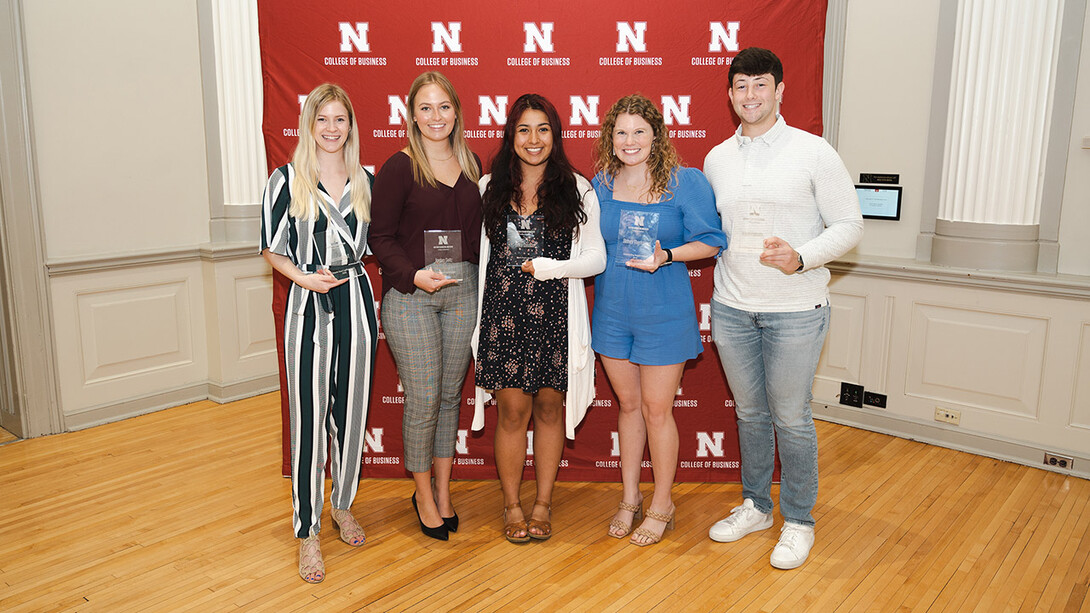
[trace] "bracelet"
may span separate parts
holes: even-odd
[[[664,263],[665,264],[663,265],[672,263],[674,261],[673,258],[672,250],[668,248],[664,248],[663,250],[667,254],[667,258]]]

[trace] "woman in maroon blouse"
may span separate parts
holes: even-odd
[[[405,466],[413,475],[417,487],[412,499],[423,534],[445,541],[458,527],[458,517],[451,502],[449,486],[455,448],[462,388],[471,357],[470,344],[477,308],[477,271],[481,223],[481,198],[477,187],[481,162],[466,146],[461,105],[452,84],[439,72],[426,72],[415,79],[408,94],[407,146],[389,158],[375,177],[370,245],[382,269],[381,321],[405,392],[403,427]]]

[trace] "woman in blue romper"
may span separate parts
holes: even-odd
[[[632,534],[630,543],[640,546],[658,543],[664,531],[673,525],[674,506],[671,492],[678,459],[678,430],[672,415],[673,401],[687,360],[697,357],[703,350],[687,266],[670,264],[717,256],[726,245],[710,185],[700,170],[684,167],[670,142],[661,111],[648,99],[638,94],[622,98],[607,112],[595,150],[597,174],[593,181],[601,206],[601,228],[607,251],[607,269],[596,278],[592,325],[592,347],[599,355],[619,403],[618,427],[623,489],[622,501],[609,526],[609,535],[619,539]],[[643,502],[639,482],[645,444],[650,448],[655,488],[642,525],[633,532],[632,525],[642,515]]]

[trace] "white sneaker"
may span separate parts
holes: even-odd
[[[800,566],[805,562],[814,543],[814,531],[813,527],[786,521],[781,529],[781,536],[770,557],[770,562],[773,567],[784,570],[794,569]]]
[[[735,507],[732,511],[730,516],[715,523],[709,530],[709,537],[713,540],[719,542],[732,542],[740,539],[750,533],[770,528],[773,523],[771,514],[762,513],[754,505],[752,500],[747,498],[742,505]]]

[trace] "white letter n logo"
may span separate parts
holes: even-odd
[[[551,53],[555,51],[552,40],[552,35],[554,26],[554,22],[544,22],[539,25],[532,22],[524,22],[523,26],[526,37],[524,45],[524,53],[541,52]]]
[[[341,22],[338,24],[341,35],[340,51],[344,53],[351,52],[354,46],[356,52],[365,53],[371,52],[367,38],[369,25],[368,22],[357,22],[354,25],[348,22]]]
[[[691,125],[691,120],[689,111],[691,103],[691,96],[685,95],[679,96],[675,99],[673,96],[663,95],[661,99],[664,117],[664,123],[667,125]]]
[[[724,457],[723,443],[724,439],[724,432],[713,432],[710,437],[708,432],[696,432],[698,446],[696,453],[696,457],[709,457],[709,455],[716,457]]]
[[[432,22],[431,27],[433,35],[432,53],[438,53],[443,52],[445,46],[448,52],[462,52],[462,47],[460,40],[460,36],[461,22],[449,22],[447,25],[440,22]]]
[[[374,453],[384,453],[383,437],[384,429],[382,428],[371,428],[364,431],[365,439],[365,453],[369,450]]]
[[[632,51],[641,52],[646,52],[645,34],[647,27],[647,22],[617,22],[618,40],[616,47],[616,52],[628,52]]]
[[[722,22],[709,22],[711,37],[709,45],[709,52],[723,52],[724,48],[728,51],[738,51],[738,35],[740,22],[735,21],[733,22],[728,22],[725,29]]]

